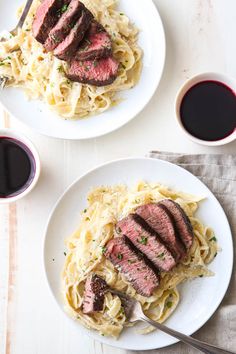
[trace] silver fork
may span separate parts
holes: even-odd
[[[17,33],[18,28],[22,28],[23,25],[28,14],[33,1],[35,0],[27,0],[25,7],[19,20],[15,28],[9,32],[11,35],[15,36]],[[1,38],[0,41],[4,41],[5,39],[6,38]]]
[[[178,339],[188,345],[193,347],[197,349],[203,353],[210,354],[236,354],[235,352],[228,351],[222,348],[211,345],[193,338],[190,336],[185,335],[164,325],[154,321],[149,318],[144,314],[140,303],[136,300],[130,297],[123,293],[113,289],[108,289],[111,293],[118,296],[121,300],[128,321],[132,323],[133,322],[141,321],[145,322],[162,331]]]
[[[22,28],[23,25],[28,14],[33,1],[35,0],[27,0],[25,7],[19,20],[15,28],[9,32],[11,35],[15,36],[17,33],[18,28]],[[0,87],[2,90],[5,86],[8,80],[9,79],[5,76],[0,76]],[[0,37],[0,42],[2,42],[6,40],[3,36],[1,39]]]

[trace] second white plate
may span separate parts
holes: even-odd
[[[212,277],[197,279],[187,282],[180,287],[180,302],[176,310],[166,323],[170,327],[185,334],[190,335],[200,328],[214,313],[225,295],[231,276],[233,261],[233,251],[231,231],[227,219],[223,210],[216,198],[204,184],[189,172],[173,164],[159,160],[153,159],[138,158],[132,159],[118,160],[99,167],[91,171],[77,180],[64,194],[56,205],[49,219],[45,238],[44,253],[44,264],[49,285],[56,301],[63,310],[63,305],[60,290],[60,275],[64,261],[64,239],[78,227],[80,211],[86,207],[88,193],[93,187],[103,185],[112,185],[122,183],[131,186],[143,179],[150,182],[158,182],[166,185],[171,188],[183,191],[188,193],[202,196],[206,198],[200,205],[197,215],[205,224],[213,228],[222,250],[214,260],[209,267],[216,275]],[[68,319],[67,330],[72,332],[75,328],[90,335],[95,339],[110,345],[130,350],[145,350],[165,347],[178,341],[177,340],[159,331],[146,335],[141,335],[136,332],[137,326],[125,329],[118,340],[101,336],[94,331],[86,329],[76,322]]]
[[[160,81],[164,65],[165,57],[165,37],[162,23],[158,12],[152,0],[120,0],[119,8],[123,12],[137,25],[140,30],[139,44],[143,50],[143,69],[140,81],[134,88],[120,93],[118,96],[122,98],[122,102],[118,105],[101,114],[81,120],[65,120],[50,111],[48,107],[42,102],[37,100],[27,101],[26,97],[21,89],[9,88],[0,91],[0,101],[12,115],[38,132],[53,137],[67,139],[85,139],[97,137],[113,131],[119,128],[128,122],[138,114],[147,104],[153,96]],[[6,1],[0,0],[0,31],[7,29],[14,28],[16,21],[16,12],[18,7],[22,4],[23,0],[16,0]]]

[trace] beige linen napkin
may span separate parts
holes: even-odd
[[[236,155],[192,155],[169,153],[161,153],[153,151],[149,156],[153,158],[157,158],[174,163],[184,168],[192,173],[205,183],[218,199],[224,209],[230,223],[235,244],[236,238]],[[213,316],[198,332],[193,335],[196,338],[222,347],[226,349],[236,351],[236,276],[234,270],[233,273],[231,283],[224,299],[217,311]],[[152,352],[163,354],[191,354],[199,353],[199,351],[192,349],[184,344],[179,343],[170,347]]]

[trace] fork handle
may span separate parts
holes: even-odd
[[[228,351],[222,348],[211,345],[193,338],[190,336],[185,335],[167,327],[154,321],[143,315],[143,316],[139,318],[140,320],[148,323],[154,327],[178,339],[186,344],[187,344],[199,350],[204,353],[209,354],[236,354],[235,352]]]
[[[15,30],[18,28],[22,28],[22,27],[27,16],[33,1],[35,0],[28,0],[26,4],[22,14],[16,27]]]

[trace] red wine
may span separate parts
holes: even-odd
[[[180,116],[184,127],[190,134],[199,139],[207,141],[215,141],[223,139],[232,134],[236,129],[236,97],[235,92],[224,84],[218,81],[202,81],[189,89],[183,98],[180,108]]]
[[[23,192],[31,183],[34,177],[35,173],[35,160],[31,152],[27,146],[21,142],[17,140],[13,139],[9,137],[0,137],[0,198],[13,197]]]

